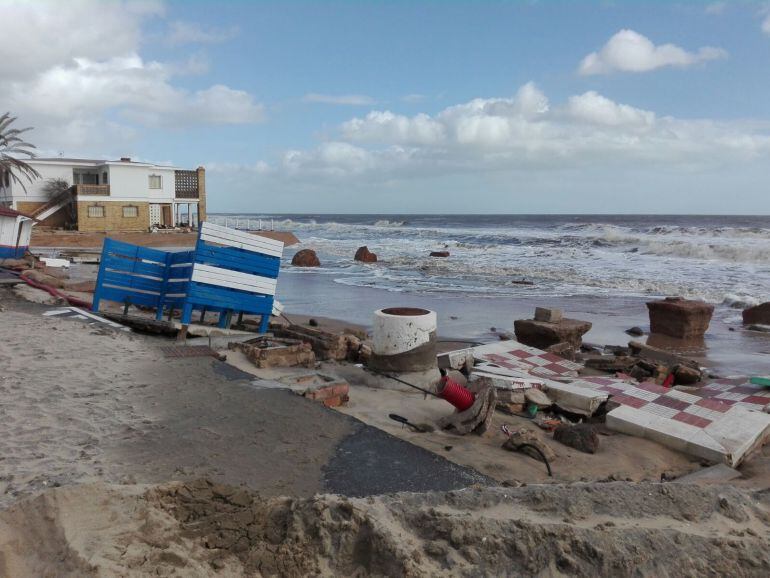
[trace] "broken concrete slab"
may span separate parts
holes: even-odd
[[[471,348],[474,359],[478,362],[486,362],[482,369],[487,373],[508,374],[517,377],[522,377],[522,372],[527,376],[549,379],[572,379],[578,377],[578,372],[583,366],[578,363],[566,360],[552,353],[512,341],[503,341]]]
[[[722,412],[693,406],[680,410],[651,403],[646,403],[638,407],[622,405],[607,413],[606,425],[611,430],[652,440],[672,449],[716,463],[725,463],[733,468],[739,465],[751,452],[765,443],[770,434],[770,415],[734,406]],[[658,408],[674,410],[676,414],[672,416]]]
[[[704,485],[707,484],[722,484],[743,477],[741,472],[723,463],[720,463],[715,465],[703,468],[675,479],[671,483],[698,484]]]
[[[604,392],[598,391],[586,386],[577,385],[581,382],[571,383],[562,383],[550,381],[543,389],[551,400],[552,399],[557,406],[567,411],[587,416],[593,415],[599,408],[604,403],[608,400],[609,394]]]
[[[582,343],[582,336],[591,329],[592,323],[585,321],[564,318],[557,322],[548,322],[531,319],[523,319],[514,321],[514,330],[518,341],[523,344],[542,349],[563,342],[567,342],[575,349],[579,349]]]

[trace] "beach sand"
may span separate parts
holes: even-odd
[[[698,462],[650,442],[621,435],[602,436],[600,453],[584,455],[540,436],[556,453],[553,478],[547,477],[542,462],[501,449],[500,423],[524,424],[519,418],[496,416],[493,429],[483,438],[441,432],[414,434],[386,417],[391,410],[417,422],[434,420],[452,410],[445,402],[407,393],[371,388],[361,368],[323,363],[320,372],[344,374],[352,386],[349,406],[337,412],[295,394],[273,380],[293,371],[260,373],[236,352],[227,351],[227,364],[211,357],[167,358],[161,348],[176,342],[122,331],[101,323],[42,315],[53,306],[21,299],[11,289],[0,289],[0,398],[0,576],[295,575],[379,574],[413,576],[517,573],[542,576],[610,574],[619,576],[744,571],[745,576],[770,573],[770,509],[764,491],[770,484],[770,453],[766,447],[743,467],[742,490],[641,483],[594,483],[613,480],[655,480],[697,469]],[[361,330],[345,321],[317,317],[321,328]],[[288,314],[294,322],[307,323],[306,316]]]

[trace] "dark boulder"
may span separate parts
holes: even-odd
[[[311,249],[304,249],[297,252],[292,259],[291,264],[298,267],[320,267],[320,262],[315,251]]]
[[[449,251],[432,251],[434,252],[430,252],[430,256],[433,257],[438,257],[445,258],[450,256],[450,255]]]
[[[594,454],[598,450],[599,444],[599,437],[595,426],[588,424],[582,423],[574,425],[562,424],[556,427],[553,436],[555,440],[565,445],[586,453]]]
[[[770,302],[767,302],[745,309],[742,314],[743,318],[743,323],[747,325],[751,324],[770,325]]]
[[[372,263],[377,262],[377,255],[369,251],[367,246],[359,247],[354,256],[354,260],[367,263]]]

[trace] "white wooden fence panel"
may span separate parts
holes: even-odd
[[[232,246],[246,250],[273,256],[281,257],[283,250],[283,242],[220,226],[206,222],[202,224],[201,237],[202,240],[228,246]]]
[[[208,265],[199,264],[195,264],[193,270],[192,277],[192,281],[233,288],[254,293],[258,293],[270,295],[274,295],[276,290],[277,280],[269,278],[230,270]]]

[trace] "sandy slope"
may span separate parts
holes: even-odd
[[[46,487],[99,479],[103,473],[103,446],[105,441],[135,436],[151,424],[151,418],[136,408],[133,390],[141,387],[134,375],[134,358],[138,353],[146,354],[146,347],[132,336],[75,322],[5,310],[0,316],[0,401],[0,506],[8,503],[20,493],[29,493]]]
[[[54,489],[0,513],[0,576],[135,576],[158,575],[197,576],[283,575],[492,576],[766,576],[770,570],[770,501],[764,493],[744,493],[732,488],[627,483],[532,486],[514,489],[472,489],[446,493],[402,494],[356,499],[325,495],[308,498],[264,498],[242,489],[201,481],[152,487],[143,495],[138,487],[91,485]]]

